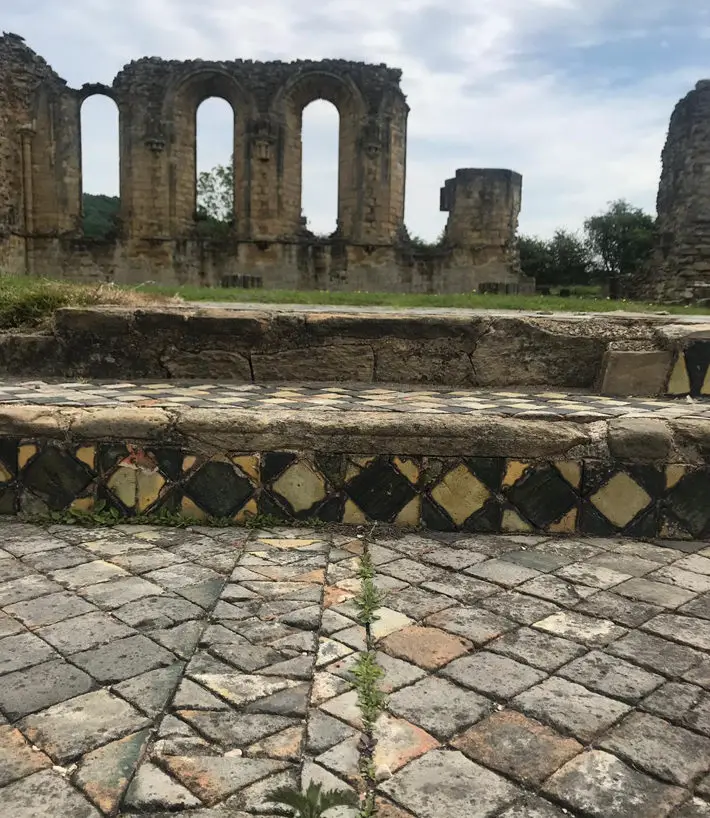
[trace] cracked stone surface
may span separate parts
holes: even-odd
[[[0,791],[2,812],[17,818],[158,818],[181,813],[192,818],[242,818],[279,814],[267,797],[275,787],[316,782],[362,792],[363,727],[353,670],[367,639],[354,602],[363,541],[339,529],[162,529],[126,525],[109,529],[3,523],[0,527]],[[371,631],[387,703],[374,728],[378,815],[384,818],[440,818],[444,815],[511,818],[691,818],[710,815],[710,552],[702,543],[658,543],[610,539],[578,540],[520,536],[408,534],[390,538],[376,531],[369,547],[383,599]],[[354,818],[355,809],[343,809],[333,818]]]

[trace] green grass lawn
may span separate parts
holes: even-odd
[[[141,291],[170,297],[176,295],[187,301],[235,302],[281,304],[379,306],[402,308],[450,308],[532,310],[579,312],[608,312],[612,311],[655,312],[663,311],[675,314],[710,314],[710,309],[679,306],[669,306],[640,302],[614,301],[588,294],[567,297],[543,296],[477,294],[441,295],[346,292],[206,288],[190,287],[174,288],[155,286],[140,287]]]
[[[49,320],[56,309],[67,306],[113,305],[136,306],[152,303],[169,303],[173,299],[189,302],[234,302],[283,304],[377,306],[400,308],[470,308],[474,309],[587,312],[608,312],[618,310],[638,312],[665,312],[675,314],[710,314],[709,308],[658,305],[648,303],[613,301],[591,295],[587,291],[565,298],[557,296],[517,296],[468,294],[443,296],[435,295],[309,291],[293,291],[151,286],[123,287],[108,284],[96,285],[82,285],[62,281],[0,275],[0,329],[20,328],[41,326]]]

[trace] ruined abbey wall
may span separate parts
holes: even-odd
[[[671,118],[662,157],[662,171],[657,200],[657,226],[656,247],[642,287],[642,295],[662,301],[693,301],[710,298],[710,80],[702,80],[676,105]]]
[[[400,88],[400,70],[340,60],[278,62],[139,59],[125,66],[110,85],[88,84],[73,90],[15,34],[0,36],[0,271],[135,284],[148,280],[162,283],[423,292],[464,292],[484,287],[517,289],[522,282],[515,243],[522,179],[510,170],[460,169],[443,187],[440,206],[450,214],[442,247],[422,250],[408,239],[404,225],[404,207],[408,105]],[[84,238],[81,227],[81,105],[94,94],[105,94],[118,104],[120,137],[120,229],[111,241]],[[198,232],[196,218],[196,110],[209,97],[223,97],[234,110],[235,219],[229,236],[207,239]],[[301,125],[303,108],[317,98],[333,102],[340,115],[337,230],[327,239],[319,239],[306,229],[301,210]]]

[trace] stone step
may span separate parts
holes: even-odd
[[[685,400],[616,400],[585,393],[379,388],[371,386],[267,386],[162,382],[144,383],[0,383],[0,513],[29,515],[111,508],[121,516],[169,514],[243,522],[258,515],[287,521],[317,519],[327,523],[399,525],[446,531],[576,534],[680,539],[710,539],[710,402]]]
[[[613,395],[710,394],[710,324],[707,317],[616,314],[559,314],[462,310],[348,311],[343,308],[276,308],[214,305],[132,309],[114,308],[58,309],[50,331],[0,334],[0,375],[75,378],[231,380],[247,383],[335,381],[504,389],[516,384],[537,388],[594,390]]]

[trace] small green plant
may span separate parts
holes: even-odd
[[[358,705],[362,714],[362,719],[366,732],[370,732],[386,703],[386,697],[379,687],[379,681],[384,675],[383,669],[378,665],[375,650],[369,650],[360,654],[357,661],[352,670],[353,675],[356,680],[355,686],[358,694]]]
[[[294,818],[321,818],[327,810],[335,807],[344,806],[358,807],[359,799],[353,791],[343,790],[322,790],[322,784],[311,782],[306,790],[302,792],[292,787],[283,787],[273,791],[266,796],[267,802],[286,806],[294,810]]]

